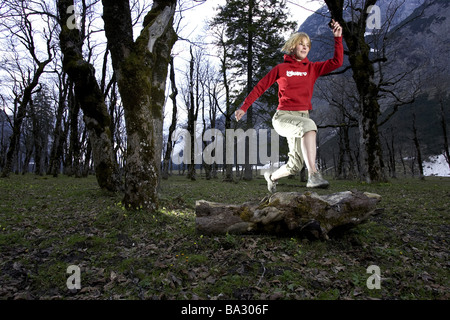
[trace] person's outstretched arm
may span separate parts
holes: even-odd
[[[249,107],[273,84],[278,78],[278,68],[274,67],[268,74],[261,79],[246,98],[241,108],[236,110],[235,115],[237,121],[239,121],[246,112]]]

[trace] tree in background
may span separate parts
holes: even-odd
[[[223,25],[225,29],[226,40],[225,44],[230,50],[228,51],[230,60],[231,67],[235,70],[235,78],[246,78],[241,82],[246,83],[246,89],[240,98],[242,99],[251,92],[256,82],[275,65],[281,61],[282,57],[280,50],[284,42],[283,33],[295,30],[296,23],[288,21],[288,16],[285,1],[269,0],[255,1],[257,0],[227,0],[226,4],[220,7],[217,15],[211,23],[212,26]],[[244,175],[244,179],[248,180],[252,180],[252,174],[251,167],[248,163],[248,145],[246,145],[246,162]],[[252,128],[254,125],[253,111],[251,107],[247,112],[247,128]]]
[[[26,2],[22,1],[5,1],[2,5],[2,21],[1,26],[7,30],[12,52],[16,56],[15,63],[17,71],[11,71],[11,76],[18,85],[14,89],[16,97],[14,101],[15,106],[13,119],[12,132],[4,166],[2,172],[2,177],[7,177],[10,173],[13,167],[13,161],[17,154],[20,145],[21,127],[26,116],[29,104],[31,102],[33,92],[39,83],[39,80],[48,65],[52,60],[55,54],[53,39],[53,35],[54,25],[50,19],[45,19],[43,23],[48,25],[41,30],[46,46],[46,51],[42,54],[37,48],[38,27],[33,24],[33,16],[30,12]],[[16,51],[18,47],[22,47],[32,63],[28,64],[19,59],[20,54]]]
[[[173,106],[172,109],[172,117],[171,124],[169,130],[165,153],[164,154],[162,173],[161,175],[163,179],[168,179],[169,175],[169,168],[171,160],[171,156],[174,145],[173,136],[176,128],[177,122],[177,100],[176,98],[178,94],[178,90],[176,85],[175,76],[174,60],[172,56],[169,63],[170,65],[170,77],[169,75],[171,86],[171,92],[169,96],[172,101]]]
[[[376,4],[376,0],[365,1],[359,5],[355,3],[351,9],[353,20],[349,21],[345,21],[343,16],[344,12],[344,0],[325,0],[332,17],[342,25],[343,29],[343,36],[348,48],[348,56],[354,79],[359,97],[360,107],[360,116],[359,120],[360,140],[362,147],[360,150],[362,154],[363,175],[368,182],[385,180],[384,166],[380,138],[378,128],[378,120],[380,113],[380,106],[378,102],[379,88],[376,82],[374,63],[371,58],[370,53],[370,46],[367,44],[365,35],[366,31],[366,21],[370,12],[369,7]]]
[[[396,41],[402,36],[399,31],[415,19],[410,19],[392,29],[398,11],[405,1],[391,1],[388,5],[384,4],[386,12],[381,21],[381,12],[378,16],[376,12],[382,10],[376,5],[378,0],[359,1],[325,0],[332,18],[340,22],[343,27],[343,35],[347,48],[346,52],[350,65],[343,70],[351,69],[356,94],[351,94],[355,101],[351,106],[356,106],[352,112],[354,114],[352,122],[356,120],[359,133],[359,159],[360,177],[368,182],[385,181],[387,177],[385,164],[383,160],[380,127],[384,124],[398,111],[399,107],[413,104],[418,95],[421,85],[414,77],[413,72],[417,69],[417,65],[407,65],[403,68],[398,68],[397,51]],[[382,107],[389,106],[389,112],[385,112],[381,120]],[[388,163],[393,174],[392,164]],[[417,16],[421,15],[419,10]]]
[[[35,167],[34,172],[38,175],[43,175],[47,166],[48,159],[47,155],[49,146],[49,139],[50,133],[53,129],[52,125],[53,125],[52,110],[50,98],[48,94],[48,90],[44,85],[36,94],[30,106],[30,115],[32,127],[33,145],[34,151],[33,149]]]
[[[219,66],[219,72],[224,92],[224,102],[222,107],[218,100],[218,95],[214,97],[217,107],[224,120],[224,129],[232,129],[232,116],[234,113],[231,100],[231,87],[229,77],[230,69],[231,67],[229,62],[231,58],[230,50],[227,44],[225,33],[225,26],[219,26],[213,29],[214,43],[218,49],[218,55],[220,63]],[[233,173],[233,164],[225,163],[225,171],[223,181],[228,182],[234,182]]]

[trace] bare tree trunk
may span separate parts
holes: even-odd
[[[4,110],[2,110],[0,114],[1,129],[0,142],[0,168],[3,168],[5,164],[5,158],[7,147],[7,146],[5,142],[5,123],[7,120],[8,116]]]
[[[65,107],[65,103],[69,86],[68,83],[63,75],[59,75],[60,77],[59,88],[58,107],[57,111],[56,116],[55,126],[53,136],[53,144],[51,148],[49,164],[48,173],[49,174],[57,177],[60,169],[62,154],[63,156],[64,133],[62,127],[62,122],[63,114]]]
[[[360,115],[359,122],[361,162],[362,176],[367,182],[378,181],[385,181],[384,165],[383,161],[381,143],[378,128],[378,118],[380,114],[380,107],[377,99],[379,91],[378,85],[374,82],[375,76],[375,70],[369,56],[370,52],[370,47],[365,41],[365,22],[368,16],[367,10],[370,6],[375,4],[376,0],[366,0],[360,10],[360,19],[355,22],[351,21],[346,23],[343,18],[344,0],[325,0],[333,18],[341,24],[343,28],[343,36],[348,47],[349,60],[360,101]]]
[[[195,155],[196,131],[196,123],[198,116],[198,104],[196,104],[194,96],[194,91],[195,87],[194,82],[194,70],[195,62],[194,57],[191,45],[190,50],[191,59],[189,66],[189,96],[187,97],[188,103],[188,112],[187,129],[190,134],[190,151],[191,149],[190,158],[190,162],[188,165],[188,169],[187,178],[196,181]]]
[[[32,130],[31,128],[33,143],[33,147],[31,147],[32,151],[34,148],[34,165],[35,163],[34,173],[37,175],[43,175],[43,164],[42,153],[44,145],[43,144],[43,140],[41,136],[39,121],[33,99],[30,102],[30,112],[29,112],[31,120]]]
[[[413,121],[412,126],[413,124],[412,130],[413,128],[413,139],[414,143],[417,153],[417,162],[419,170],[419,179],[424,179],[423,165],[421,152],[420,147],[420,145],[417,132],[416,123],[416,116],[414,112],[413,115]]]
[[[124,203],[127,208],[134,209],[144,208],[150,210],[158,209],[158,197],[162,144],[163,116],[163,109],[165,98],[165,88],[168,65],[170,58],[171,49],[177,38],[172,25],[176,4],[175,0],[162,1],[155,0],[151,10],[144,19],[143,28],[137,40],[133,41],[131,12],[128,0],[103,0],[103,17],[106,35],[119,90],[123,103],[127,133],[127,143],[125,189]]]
[[[399,151],[399,155],[400,159],[403,169],[403,174],[405,177],[407,173],[406,169],[406,166],[402,151],[402,147],[400,145]]]
[[[231,105],[230,88],[227,74],[229,62],[228,63],[229,54],[225,39],[225,33],[224,29],[217,31],[216,36],[216,44],[220,46],[222,53],[221,57],[219,57],[220,61],[220,72],[222,76],[224,88],[225,88],[225,110],[221,109],[218,103],[219,110],[225,118],[225,129],[231,129],[231,118],[233,113],[231,109]],[[233,164],[225,163],[225,172],[223,181],[228,182],[234,182],[233,173]],[[224,150],[224,155],[226,155],[226,150]]]
[[[249,0],[248,23],[247,34],[248,38],[247,49],[247,95],[249,95],[253,88],[253,48],[254,44],[253,33],[253,18],[254,0]],[[250,163],[250,158],[249,149],[250,140],[249,143],[245,143],[245,160],[244,171],[243,176],[244,180],[252,180],[253,177],[252,172],[252,166]],[[246,124],[248,129],[253,127],[253,108],[250,107],[247,111],[247,122]]]
[[[22,172],[22,174],[30,173],[29,172],[30,166],[30,162],[32,157],[33,151],[33,143],[32,139],[33,134],[32,133],[30,134],[23,134],[24,138],[24,155],[25,155],[23,163],[21,164],[19,157],[17,157],[18,163],[16,167],[16,173]],[[19,151],[19,147],[17,151]]]
[[[338,144],[339,148],[338,161],[336,170],[336,175],[338,179],[348,179],[354,175],[354,162],[350,145],[349,130],[352,124],[344,122],[347,121],[343,115],[342,123],[345,125],[339,127],[338,130],[339,140]]]
[[[390,142],[386,136],[385,138],[386,148],[388,152],[388,163],[390,174],[392,178],[397,178],[396,173],[396,161],[395,156],[396,152],[395,145],[396,147],[395,141],[395,137],[393,128],[391,128],[390,131]]]
[[[67,25],[67,21],[71,18],[68,12],[68,7],[74,4],[73,0],[58,0],[58,10],[60,17],[60,23],[61,27],[60,40],[61,49],[64,55],[63,62],[63,69],[74,83],[76,98],[80,104],[84,114],[84,120],[89,133],[96,176],[100,187],[108,190],[115,191],[120,190],[120,183],[117,164],[115,158],[111,141],[111,133],[109,128],[110,118],[105,104],[103,95],[95,77],[95,70],[92,65],[84,60],[82,52],[82,45],[83,39],[79,30],[75,28],[70,29]]]
[[[339,128],[338,135],[339,136],[338,147],[339,151],[338,152],[337,173],[336,175],[338,179],[346,179],[345,155],[344,140],[344,136],[343,138],[344,132],[344,128]]]
[[[80,110],[80,106],[73,91],[74,84],[72,82],[71,86],[71,90],[69,94],[68,107],[69,105],[69,126],[70,130],[69,135],[69,143],[68,156],[66,170],[66,174],[69,176],[77,176],[78,171],[79,167],[80,154],[79,129],[78,117]]]
[[[444,101],[442,97],[441,97],[439,103],[440,101],[441,124],[443,132],[444,142],[444,156],[450,168],[450,154],[448,138],[447,131],[447,127],[444,109]]]
[[[207,70],[207,84],[209,104],[210,106],[209,110],[209,114],[210,128],[216,128],[216,122],[217,114],[219,107],[218,98],[218,94],[219,88],[218,90],[220,80],[218,80],[216,74],[211,74],[211,70],[209,67]],[[210,177],[213,178],[217,178],[217,172],[219,164],[215,162],[211,164],[211,168]],[[217,152],[217,150],[214,151]]]
[[[202,100],[202,120],[203,126],[202,133],[202,137],[204,137],[207,129],[206,118],[205,102],[203,98]],[[207,181],[211,179],[212,168],[212,164],[210,164],[206,163],[204,159],[202,161],[202,165],[205,171],[205,175]],[[206,141],[202,141],[202,147],[203,151],[204,149],[207,145]],[[204,96],[204,84],[202,84],[202,89],[203,93],[202,93]]]
[[[177,104],[176,97],[178,93],[175,80],[175,72],[173,60],[173,57],[171,57],[170,62],[170,76],[172,92],[170,95],[173,104],[172,113],[172,120],[171,124],[169,128],[168,139],[164,158],[163,162],[162,179],[168,179],[169,175],[169,167],[171,160],[171,155],[173,148],[173,144],[172,137],[174,132],[176,128],[177,120]]]
[[[88,138],[85,154],[85,158],[84,165],[82,169],[82,175],[83,177],[87,177],[89,175],[91,158],[92,153],[92,149],[90,140]]]

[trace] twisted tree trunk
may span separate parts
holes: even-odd
[[[130,5],[128,0],[103,0],[103,18],[105,25],[105,31],[111,54],[113,67],[116,74],[118,87],[123,103],[127,134],[127,143],[125,189],[124,204],[131,209],[145,209],[154,210],[158,208],[158,190],[160,177],[163,125],[163,108],[165,100],[165,89],[168,66],[172,47],[177,39],[176,33],[173,29],[173,17],[176,5],[176,0],[159,1],[155,0],[151,10],[144,19],[143,28],[138,38],[134,41],[133,37]]]
[[[104,97],[95,77],[95,70],[93,66],[84,60],[82,52],[82,45],[83,41],[80,31],[75,28],[69,28],[67,22],[70,18],[68,11],[69,6],[74,5],[73,0],[58,0],[58,10],[60,17],[60,23],[61,27],[60,40],[61,49],[63,54],[63,68],[75,85],[75,94],[83,111],[85,124],[88,131],[92,149],[94,165],[97,180],[101,188],[112,191],[116,191],[120,189],[120,183],[118,171],[118,166],[115,160],[114,151],[111,141],[111,133],[109,128],[110,118],[104,101]]]

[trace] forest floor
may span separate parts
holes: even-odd
[[[238,235],[208,236],[197,233],[195,227],[195,201],[200,199],[226,203],[240,203],[252,200],[258,201],[268,194],[264,179],[259,177],[250,182],[226,183],[219,179],[191,181],[176,175],[162,182],[160,211],[152,214],[142,211],[126,211],[121,201],[121,195],[108,193],[100,190],[94,177],[79,179],[62,176],[57,177],[28,175],[12,175],[0,181],[0,300],[19,299],[116,300],[164,299],[175,300],[196,299],[261,300],[284,299],[307,300],[337,299],[366,300],[370,299],[427,300],[450,300],[449,244],[450,238],[450,178],[428,177],[424,181],[412,178],[391,179],[388,183],[367,184],[356,181],[330,180],[331,188],[316,193],[323,194],[355,189],[381,194],[382,200],[378,205],[385,211],[367,222],[326,241],[314,240],[298,237],[277,237],[269,235]],[[305,184],[296,179],[285,178],[278,186],[278,191],[307,191]],[[381,279],[379,288],[368,289],[367,281],[371,275],[367,268],[372,265],[379,266]],[[69,265],[80,269],[81,289],[69,289],[68,280],[72,275]]]

